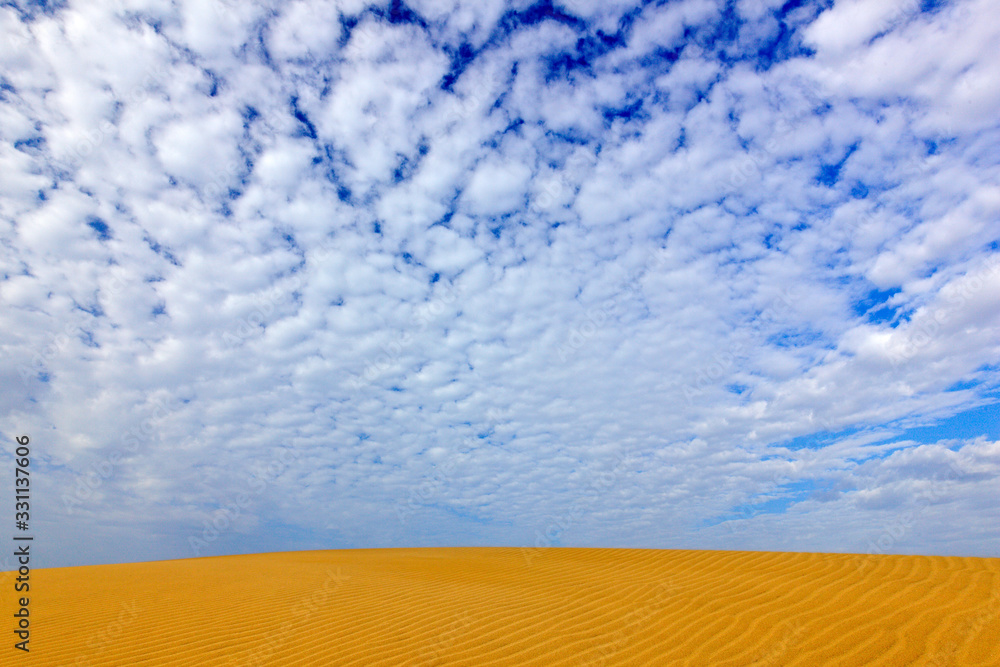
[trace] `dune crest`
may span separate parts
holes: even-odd
[[[945,557],[612,549],[427,548],[293,552],[34,571],[31,656],[5,646],[0,653],[31,665],[88,666],[111,665],[470,665],[713,665],[717,666],[772,665],[1000,665],[1000,559]]]

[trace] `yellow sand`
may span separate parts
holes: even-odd
[[[1000,665],[1000,559],[943,557],[605,549],[453,548],[295,552],[32,571],[30,656],[14,650],[10,628],[0,652],[0,665],[94,665],[394,665],[735,665]],[[12,594],[7,574],[0,599],[7,626],[11,626]]]

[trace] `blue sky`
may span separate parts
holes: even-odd
[[[1000,555],[1000,408],[1000,123],[1000,20],[988,1],[712,2],[417,0],[407,3],[122,0],[0,4],[0,436],[31,435],[34,444],[33,510],[40,567],[312,548],[483,545],[546,545]]]

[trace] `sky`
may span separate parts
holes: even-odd
[[[15,436],[31,437],[33,566],[50,567],[304,549],[454,546],[552,546],[719,549],[1000,556],[1000,19],[991,0],[826,2],[573,0],[534,3],[492,0],[327,1],[141,0],[41,2],[3,1],[0,8],[0,428],[5,496],[13,486]],[[5,541],[15,531],[11,515],[0,523]]]

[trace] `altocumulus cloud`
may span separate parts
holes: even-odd
[[[623,546],[1000,555],[998,385],[1000,378],[1000,125],[1000,21],[990,0],[821,3],[429,0],[370,5],[360,0],[274,3],[209,0],[35,3],[13,0],[0,6],[0,322],[0,435],[31,434],[34,445],[33,508],[47,566],[287,549],[438,545]]]

